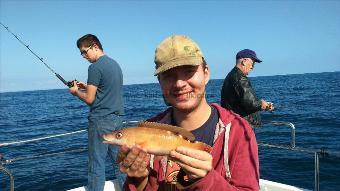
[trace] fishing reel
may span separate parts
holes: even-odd
[[[273,112],[273,110],[270,110],[273,108],[274,104],[271,102],[267,102],[268,104],[266,108],[267,111]]]
[[[79,83],[76,79],[71,81],[66,82],[66,85],[70,88],[74,86],[75,85],[79,88],[77,89],[84,90],[86,89],[86,85],[85,87],[82,83]]]
[[[74,86],[74,82],[75,84],[77,82],[76,78],[75,80],[69,81],[67,82],[67,86],[70,88]]]

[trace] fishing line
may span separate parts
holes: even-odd
[[[63,82],[66,86],[71,87],[73,86],[73,82],[75,81],[66,81],[62,76],[57,73],[45,62],[44,61],[42,57],[40,57],[34,52],[30,49],[29,45],[25,44],[22,40],[7,27],[3,24],[0,22],[1,25],[11,34],[24,46],[36,57],[50,70],[53,74],[55,74],[56,77]]]

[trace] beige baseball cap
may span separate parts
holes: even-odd
[[[156,69],[154,73],[155,77],[161,73],[178,66],[187,65],[192,65],[196,66],[202,64],[204,56],[199,47],[193,40],[186,36],[182,35],[172,35],[161,42],[155,51],[155,59],[154,61],[156,65],[155,67]]]

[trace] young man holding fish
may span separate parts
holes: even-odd
[[[153,122],[159,122],[152,125],[147,123],[141,125],[134,130],[136,140],[129,139],[129,133],[124,130],[103,136],[114,144],[122,145],[118,157],[121,171],[126,172],[128,177],[124,186],[124,190],[212,190],[216,191],[223,190],[259,190],[259,171],[258,150],[254,132],[246,121],[231,111],[227,110],[216,104],[209,105],[205,96],[205,89],[210,77],[209,69],[197,44],[188,37],[179,35],[167,37],[157,48],[155,54],[156,69],[155,74],[158,78],[166,103],[171,106],[167,110],[148,121]],[[185,144],[180,138],[191,140],[190,135],[173,129],[170,125],[177,126],[191,132],[199,143],[210,145],[211,149],[196,148],[189,144]],[[159,128],[164,130],[164,126],[158,123],[170,124],[166,128],[165,133],[158,133]],[[169,139],[169,134],[176,134],[179,138]],[[145,125],[148,129],[149,134],[141,132]]]
[[[87,84],[85,83],[76,81],[73,86],[68,91],[90,106],[90,112],[88,118],[89,122],[88,131],[88,155],[89,159],[88,168],[88,183],[87,190],[92,191],[101,191],[104,189],[105,179],[105,162],[108,153],[114,163],[113,164],[116,176],[122,185],[125,179],[125,175],[120,172],[115,161],[117,150],[113,145],[102,144],[102,135],[111,131],[121,129],[123,125],[120,117],[123,113],[123,100],[122,93],[123,77],[121,69],[118,63],[104,54],[102,46],[96,35],[88,34],[77,40],[77,46],[79,49],[82,56],[91,63],[88,69],[88,75]]]

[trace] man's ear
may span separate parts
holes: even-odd
[[[246,65],[244,64],[245,60],[243,59],[242,58],[241,65],[244,66]]]
[[[95,49],[99,49],[98,45],[97,44],[93,44],[92,47]]]
[[[210,73],[208,65],[205,65],[204,69],[205,79],[205,84],[206,86],[209,81],[210,79]]]

